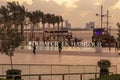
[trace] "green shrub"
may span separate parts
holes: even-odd
[[[109,75],[109,70],[106,68],[100,68],[100,76]]]
[[[99,63],[97,63],[100,68],[107,68],[111,67],[111,62],[108,60],[103,59],[99,61],[97,62]]]
[[[109,75],[109,69],[107,68],[111,67],[111,62],[108,60],[103,59],[103,60],[98,61],[97,65],[100,67],[100,77],[105,75]]]
[[[0,78],[0,80],[4,80],[6,79]]]
[[[120,74],[114,74],[110,75],[106,75],[99,78],[96,80],[120,80]]]
[[[6,71],[6,75],[21,75],[21,70],[15,69],[9,69]],[[14,79],[17,80],[21,80],[21,76],[15,76]],[[6,76],[6,79],[13,79],[13,76]]]

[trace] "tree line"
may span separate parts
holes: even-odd
[[[35,40],[34,32],[34,28],[35,26],[39,27],[39,25],[37,24],[41,23],[42,25],[43,36],[42,39],[45,40],[45,26],[47,22],[48,26],[47,24],[48,32],[50,35],[50,26],[52,23],[54,29],[55,27],[55,23],[57,26],[58,34],[59,36],[59,31],[62,26],[63,28],[63,20],[62,16],[57,15],[48,13],[46,14],[40,10],[29,11],[29,10],[24,7],[26,6],[21,5],[17,2],[13,1],[14,2],[7,2],[7,4],[6,5],[2,5],[0,8],[0,25],[1,27],[7,23],[11,24],[11,25],[17,29],[18,29],[18,26],[20,26],[21,35],[24,35],[24,23],[25,25],[28,21],[29,24],[31,24],[31,39],[29,40],[33,40],[31,41]]]
[[[47,28],[49,29],[48,31],[50,34],[50,26],[52,23],[54,29],[56,24],[57,25],[58,33],[58,34],[59,35],[59,32],[60,27],[63,27],[62,24],[63,26],[63,20],[62,16],[57,16],[54,14],[49,14],[51,13],[43,14],[45,13],[39,10],[32,11],[28,11],[23,5],[21,5],[17,2],[7,2],[7,4],[6,5],[2,5],[0,8],[0,52],[1,54],[5,54],[9,56],[10,61],[11,65],[11,69],[13,69],[12,58],[12,57],[14,54],[15,48],[20,46],[21,44],[22,42],[23,44],[24,38],[24,24],[26,24],[26,22],[29,22],[27,23],[31,24],[31,41],[34,41],[34,34],[33,36],[34,30],[34,26],[35,26],[39,27],[38,23],[42,23],[43,37],[43,42],[45,39],[45,27],[46,23],[48,24]],[[19,29],[19,25],[20,27],[20,32]],[[60,26],[60,23],[62,25]],[[29,20],[27,21],[25,20]],[[60,37],[58,36],[58,38]]]

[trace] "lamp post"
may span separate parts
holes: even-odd
[[[100,14],[96,14],[96,16],[100,16],[101,20],[101,29],[103,33],[103,17],[107,15],[104,15],[103,12],[103,6],[101,4],[101,14],[99,15]],[[101,50],[100,46],[97,45],[96,50],[97,52],[101,52]],[[101,42],[100,37],[100,35],[97,41],[99,44]]]
[[[100,16],[101,18],[101,30],[103,28],[103,24],[102,26],[103,22],[103,17],[107,15],[103,15],[103,6],[101,4],[101,14],[99,15],[100,14],[96,14],[96,16]]]
[[[107,24],[106,22],[107,26],[106,24],[107,28],[107,34],[111,35],[109,34],[111,34],[111,26],[109,26],[109,11],[107,9]],[[111,41],[111,37],[110,35],[109,37],[109,53],[111,50],[111,42],[110,39]],[[109,27],[109,28],[108,29],[108,27]]]
[[[109,11],[107,9],[107,26],[106,24],[107,28],[107,33],[111,34],[110,33],[110,29],[108,32],[109,20]]]
[[[111,37],[109,36],[109,53],[111,50]],[[111,34],[111,26],[109,26],[109,35]]]

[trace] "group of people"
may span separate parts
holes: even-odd
[[[60,40],[58,43],[58,50],[60,54],[62,50],[62,42]],[[37,46],[34,41],[32,48],[33,46],[33,53],[36,54],[36,46]]]
[[[62,50],[62,42],[60,42],[62,41],[58,42],[58,48],[60,54]]]

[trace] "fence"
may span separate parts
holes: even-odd
[[[43,77],[46,77],[51,76],[51,80],[57,80],[55,79],[59,80],[85,80],[85,79],[82,78],[84,77],[82,76],[88,75],[92,75],[95,77],[91,78],[88,80],[92,79],[97,79],[99,75],[99,73],[67,73],[65,74],[37,74],[23,75],[0,75],[0,77],[12,76],[12,79],[15,80],[15,77],[18,76],[24,77],[27,76],[31,77],[32,76],[36,77],[36,80],[44,80]],[[114,74],[110,72],[109,74]],[[55,77],[59,77],[59,79],[57,78]],[[67,78],[65,77],[70,76]],[[68,78],[69,78],[70,79],[68,79]],[[25,80],[26,80],[26,79],[25,78]],[[89,79],[87,79],[86,79],[87,80]]]
[[[25,80],[38,80],[38,76],[41,74],[44,74],[41,79],[42,80],[63,80],[61,76],[64,76],[64,80],[89,80],[89,79],[98,77],[99,76],[98,72],[99,74],[99,69],[97,65],[63,65],[51,64],[53,65],[47,64],[14,64],[14,69],[19,69],[23,72],[20,74],[27,74],[31,76],[27,76],[21,75],[24,77],[21,77]],[[6,75],[5,71],[8,69],[10,69],[10,64],[0,64],[0,74],[2,75]],[[110,72],[117,73],[117,69],[116,65],[112,65],[110,69],[109,70]],[[50,75],[45,76],[45,74],[52,74]],[[76,75],[71,75],[74,73]],[[79,77],[83,76],[82,77],[82,78]],[[35,75],[30,75],[33,74]]]

